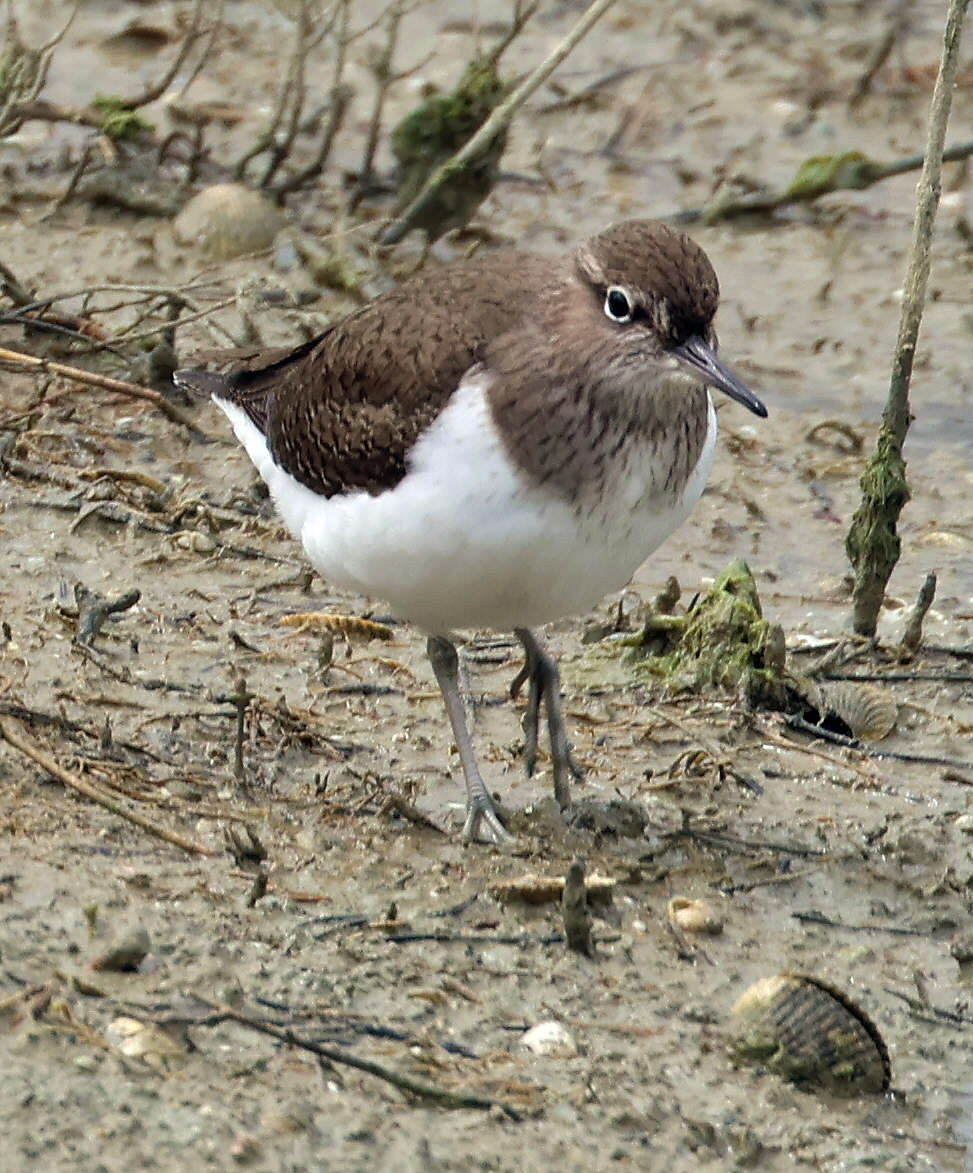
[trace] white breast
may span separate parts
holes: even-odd
[[[301,540],[309,560],[329,582],[387,601],[396,613],[435,633],[461,628],[530,626],[590,610],[606,593],[623,587],[646,557],[686,518],[702,491],[712,462],[717,428],[714,406],[709,402],[709,428],[703,452],[681,498],[674,505],[659,494],[649,453],[630,452],[609,499],[576,508],[546,489],[533,487],[510,463],[491,418],[485,396],[486,374],[468,375],[447,406],[413,449],[408,474],[396,487],[377,496],[356,492],[327,499],[316,495],[274,464],[262,434],[239,408],[217,399],[271,492],[287,526]]]

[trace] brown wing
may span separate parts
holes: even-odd
[[[291,352],[255,355],[223,377],[204,372],[180,372],[181,385],[220,396],[242,407],[264,433],[275,461],[309,488],[326,496],[357,489],[374,494],[397,484],[406,474],[408,452],[445,405],[466,371],[479,360],[486,342],[515,327],[543,293],[557,259],[507,252],[436,270],[394,289]]]

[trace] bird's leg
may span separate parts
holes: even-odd
[[[581,779],[582,772],[573,759],[571,754],[561,709],[559,673],[555,660],[541,645],[530,629],[518,628],[515,633],[525,649],[526,663],[511,685],[511,695],[515,696],[525,679],[529,685],[527,708],[523,720],[525,739],[525,756],[528,775],[532,775],[536,762],[540,702],[544,700],[551,748],[555,797],[562,811],[570,808],[570,778]]]
[[[475,758],[469,732],[466,723],[463,702],[459,686],[458,659],[455,645],[444,636],[430,636],[427,641],[427,653],[443,696],[446,710],[460,755],[467,791],[466,815],[462,831],[463,840],[475,841],[481,820],[496,843],[507,843],[515,841],[499,819],[492,799],[482,779]]]

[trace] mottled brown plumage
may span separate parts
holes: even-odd
[[[177,373],[179,384],[212,394],[263,476],[286,522],[320,572],[333,582],[381,598],[430,632],[428,650],[462,759],[468,797],[464,836],[474,838],[482,822],[498,841],[507,837],[476,765],[465,720],[451,630],[472,626],[513,627],[525,649],[530,690],[525,728],[525,759],[532,770],[541,705],[547,712],[556,799],[566,809],[573,766],[561,714],[556,666],[526,626],[583,611],[626,583],[639,564],[687,515],[704,487],[716,438],[716,418],[707,387],[716,387],[763,416],[760,400],[717,358],[713,321],[719,298],[717,279],[704,252],[682,233],[651,221],[630,221],[607,230],[559,257],[510,250],[421,274],[293,350],[252,354],[225,375],[196,370]]]
[[[604,400],[576,419],[577,404],[599,380],[592,377],[605,362],[640,364],[648,343],[659,354],[658,335],[639,320],[627,331],[632,343],[618,350],[620,328],[603,317],[605,288],[631,278],[633,254],[652,279],[651,290],[632,289],[645,300],[646,316],[674,344],[695,333],[708,338],[718,299],[717,279],[704,253],[688,237],[650,221],[632,221],[600,234],[572,255],[554,257],[515,251],[500,252],[426,273],[389,292],[288,353],[277,349],[236,364],[225,376],[199,371],[180,372],[179,383],[238,403],[265,434],[275,461],[310,489],[327,497],[357,489],[374,494],[393,487],[405,476],[409,450],[443,408],[465,372],[479,361],[500,375],[491,396],[496,416],[508,430],[512,454],[527,472],[573,496],[592,472],[604,441],[610,451],[633,427],[658,438],[679,407],[685,440],[671,469],[674,483],[685,477],[697,459],[706,432],[706,399],[704,390],[677,405],[664,396],[645,417],[645,401]]]

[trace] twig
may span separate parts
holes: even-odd
[[[481,154],[502,130],[507,128],[518,110],[573,50],[595,24],[613,4],[616,0],[594,0],[579,21],[563,40],[491,114],[478,130],[454,156],[435,170],[419,193],[381,237],[380,243],[384,246],[394,245],[402,239],[413,222],[435,201],[440,188],[469,162]]]
[[[860,932],[885,933],[902,936],[910,936],[928,938],[935,934],[931,931],[926,931],[895,926],[871,924],[856,924],[837,921],[817,911],[791,912],[792,918],[805,923],[817,924],[822,926]]]
[[[764,788],[752,778],[739,772],[726,758],[713,743],[708,743],[698,732],[693,730],[682,721],[664,712],[656,706],[648,705],[643,709],[663,722],[669,724],[702,746],[721,773],[727,773],[736,781],[758,797],[764,793]]]
[[[451,1109],[480,1109],[488,1111],[497,1108],[513,1121],[519,1121],[522,1117],[514,1108],[504,1102],[485,1097],[459,1093],[417,1080],[371,1061],[355,1057],[340,1049],[326,1046],[301,1037],[288,1027],[282,1027],[256,1018],[222,1004],[214,1002],[199,994],[195,994],[196,999],[213,1010],[220,1019],[234,1022],[272,1037],[285,1044],[311,1053],[336,1065],[345,1065],[374,1076],[391,1084],[406,1093]]]
[[[85,644],[76,643],[72,646],[76,652],[92,662],[102,671],[112,678],[126,684],[142,688],[148,691],[168,691],[196,696],[205,693],[204,686],[195,682],[187,684],[158,678],[146,678],[133,675],[127,668],[111,664],[92,647]]]
[[[973,1023],[972,1017],[932,1006],[920,999],[889,987],[883,987],[885,992],[904,1001],[909,1007],[913,1014],[924,1021],[944,1020],[955,1025],[960,1025]]]
[[[288,62],[286,78],[280,88],[276,105],[269,124],[253,145],[236,163],[234,171],[236,180],[243,181],[249,162],[268,151],[269,157],[258,186],[271,191],[271,181],[291,151],[301,128],[307,91],[306,82],[306,65],[309,54],[331,30],[340,16],[343,33],[339,39],[335,72],[336,84],[344,65],[348,0],[338,5],[319,31],[312,33],[308,0],[300,0],[297,20],[295,24],[295,45]],[[332,120],[335,114],[335,103],[332,104]],[[343,117],[344,108],[343,104],[338,117]],[[279,190],[284,190],[286,182]]]
[[[156,522],[134,509],[124,508],[114,501],[89,501],[82,499],[53,499],[36,496],[25,502],[30,507],[79,514],[72,524],[72,531],[92,516],[117,525],[132,526],[144,532],[173,535],[179,532],[173,522]],[[42,470],[27,463],[0,454],[0,466],[17,476],[49,482],[74,493],[81,491],[81,487],[66,477],[59,477],[50,470]],[[220,542],[213,545],[212,558],[229,556],[252,560],[262,560],[277,565],[298,565],[298,560],[290,557],[277,556],[255,547]],[[386,693],[398,691],[387,687]],[[369,686],[379,690],[381,686]]]
[[[932,681],[940,683],[962,683],[967,684],[973,682],[973,674],[956,672],[917,671],[906,671],[858,673],[827,673],[827,680],[843,680],[886,683],[901,682]]]
[[[310,34],[311,26],[309,11],[309,0],[299,0],[297,19],[295,23],[295,48],[291,61],[287,78],[281,89],[280,103],[278,107],[279,118],[267,141],[270,148],[269,157],[263,176],[259,182],[261,188],[267,188],[279,168],[291,151],[299,132],[306,93],[305,80],[307,57],[312,45]],[[286,119],[286,128],[282,135],[277,129]],[[289,115],[286,108],[289,103]]]
[[[225,5],[225,0],[217,0],[217,10],[213,18],[207,38],[207,42],[204,46],[195,65],[189,73],[182,85],[179,92],[179,98],[184,97],[192,83],[203,69],[213,49],[219,32],[222,27]],[[172,76],[166,84],[165,89],[174,80],[178,69],[171,71]],[[202,136],[203,128],[202,124],[197,129],[198,136]],[[201,143],[201,137],[197,141],[197,151]],[[159,95],[163,94],[164,88]]]
[[[306,167],[295,172],[271,187],[269,191],[274,197],[279,199],[293,191],[301,189],[322,172],[329,158],[336,137],[343,123],[345,115],[354,93],[351,87],[342,83],[336,83],[332,89],[330,99],[330,112],[319,147],[312,160]]]
[[[207,856],[215,856],[216,852],[192,840],[186,838],[161,826],[131,810],[60,766],[52,756],[23,739],[4,724],[0,722],[0,740],[4,740],[21,753],[34,761],[50,774],[57,778],[65,785],[83,795],[117,816],[126,820],[150,834],[187,852]]]
[[[46,83],[54,51],[69,31],[81,6],[81,0],[76,1],[63,26],[52,38],[36,50],[26,49],[20,44],[12,11],[8,17],[7,41],[14,53],[5,63],[5,87],[8,96],[0,113],[0,138],[14,134],[25,120],[16,111],[38,98]]]
[[[200,28],[204,0],[196,0],[192,12],[187,30],[177,53],[168,70],[156,81],[150,84],[139,94],[130,98],[119,99],[119,105],[129,110],[134,110],[154,102],[167,91],[183,66],[197,40],[204,35]],[[223,0],[219,0],[214,23],[217,28],[222,19],[223,9]]]
[[[52,714],[39,710],[29,708],[17,702],[0,700],[0,714],[15,718],[23,724],[53,727],[63,734],[76,738],[81,735],[90,740],[99,741],[99,733],[78,722],[72,721],[60,714]],[[171,766],[175,764],[171,759],[160,755],[148,748],[130,741],[116,741],[115,745],[127,751],[147,758],[155,762]],[[167,720],[168,715],[160,719]]]
[[[848,101],[849,110],[855,111],[870,91],[872,82],[890,56],[902,29],[902,11],[893,19],[881,40],[872,53]]]
[[[931,571],[925,578],[918,594],[916,602],[906,624],[898,650],[898,660],[903,661],[911,659],[921,644],[923,621],[934,599],[937,583],[937,575]]]
[[[897,793],[884,779],[876,778],[875,769],[869,769],[850,761],[843,760],[812,745],[807,745],[793,739],[780,736],[763,721],[759,721],[761,736],[764,740],[779,748],[817,758],[835,770],[843,770],[857,775],[866,787],[885,793]],[[758,720],[758,714],[751,714],[751,720]],[[817,731],[820,727],[813,725],[809,727]]]
[[[380,817],[392,809],[403,818],[417,826],[432,830],[447,837],[449,833],[432,819],[423,813],[403,795],[395,791],[385,791],[384,799],[377,813]]]
[[[439,932],[404,932],[389,934],[384,939],[389,944],[416,944],[431,943],[454,944],[486,944],[522,946],[529,944],[544,946],[563,944],[565,940],[563,933],[558,932],[541,935],[525,933],[509,934],[469,933]]]
[[[888,163],[875,162],[855,152],[833,157],[831,167],[824,170],[820,182],[797,180],[786,189],[778,191],[761,191],[722,201],[718,200],[709,206],[675,212],[665,218],[679,224],[703,223],[710,225],[720,221],[755,215],[768,215],[786,206],[813,201],[824,195],[843,190],[863,190],[883,180],[920,169],[924,166],[925,155],[913,155]],[[973,155],[973,140],[946,149],[941,156],[944,162],[961,161]]]
[[[722,894],[730,895],[741,892],[749,892],[763,887],[774,886],[794,882],[820,872],[821,867],[813,867],[797,871],[790,871],[763,878],[745,882],[720,884],[719,889]]]
[[[917,190],[916,213],[898,335],[893,358],[888,397],[875,450],[861,477],[862,501],[853,518],[846,540],[846,551],[856,575],[853,596],[853,627],[857,633],[874,636],[887,582],[900,554],[897,519],[909,498],[902,448],[911,422],[909,392],[916,345],[923,312],[926,289],[931,262],[931,239],[940,196],[944,142],[958,66],[962,27],[968,0],[950,0],[943,40],[943,52],[931,102],[925,158]]]
[[[780,843],[769,840],[747,840],[730,834],[695,829],[687,824],[675,831],[665,833],[663,838],[673,838],[686,837],[709,845],[725,847],[747,852],[755,852],[771,851],[804,857],[828,857],[831,853],[826,850],[807,848],[791,843]]]
[[[372,63],[371,68],[377,82],[375,97],[356,185],[359,195],[371,180],[374,158],[378,145],[385,102],[391,86],[406,76],[392,72],[392,63],[397,43],[400,24],[405,13],[405,0],[396,0],[387,12],[387,30],[385,46]]]
[[[234,682],[234,692],[218,699],[230,703],[236,711],[236,727],[234,747],[234,776],[237,782],[242,783],[246,781],[246,771],[244,757],[245,725],[246,714],[250,704],[256,695],[248,691],[245,677],[241,673]]]
[[[796,730],[853,750],[867,757],[931,765],[937,765],[960,770],[973,770],[973,763],[954,759],[899,751],[877,749],[858,740],[809,722],[797,715],[791,715],[784,718],[787,726]]]
[[[100,388],[150,402],[173,421],[188,429],[197,439],[208,441],[213,439],[178,407],[157,390],[35,356],[0,347],[0,362],[6,362],[33,370],[60,376],[81,384]]]

